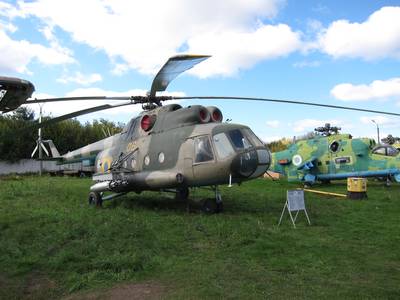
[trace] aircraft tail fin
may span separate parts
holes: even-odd
[[[45,142],[49,145],[52,158],[61,158],[61,156],[54,143],[52,140],[47,140],[43,141]]]

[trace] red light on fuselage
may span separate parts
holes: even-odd
[[[141,126],[142,130],[147,131],[149,131],[153,126],[155,121],[155,117],[153,116],[148,115],[144,115],[141,120]]]

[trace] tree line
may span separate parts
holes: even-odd
[[[0,115],[0,160],[4,160],[13,162],[22,159],[31,157],[31,154],[36,145],[38,136],[38,131],[32,127],[37,122],[33,110],[25,107],[20,107],[11,114]],[[104,138],[110,134],[116,134],[122,130],[124,124],[108,121],[104,119],[96,120],[82,124],[77,119],[72,119],[51,125],[42,130],[42,140],[51,139],[54,143],[61,154],[84,146]],[[49,116],[44,116],[43,120],[49,119]]]

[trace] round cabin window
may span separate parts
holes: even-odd
[[[160,152],[158,156],[159,163],[161,163],[161,165],[164,161],[165,160],[165,156],[163,152]]]
[[[150,163],[150,159],[149,155],[146,155],[144,159],[144,162],[147,167]]]
[[[134,169],[136,168],[136,160],[134,157],[131,161],[131,168]]]

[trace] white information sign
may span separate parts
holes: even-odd
[[[289,190],[287,191],[287,195],[288,207],[289,211],[294,211],[305,210],[304,195],[304,191],[302,190]]]
[[[284,214],[287,208],[288,213],[295,229],[296,227],[295,223],[299,212],[300,210],[304,211],[305,215],[310,226],[311,224],[310,219],[309,219],[307,211],[305,207],[304,194],[304,190],[303,190],[297,189],[299,190],[288,190],[287,193],[287,198],[281,214],[278,226],[280,225]],[[293,219],[292,212],[296,211],[296,213]]]

